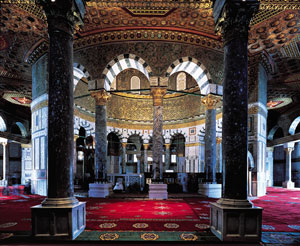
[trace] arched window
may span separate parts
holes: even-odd
[[[131,88],[130,86],[131,90],[141,89],[140,88],[140,78],[136,76],[133,76],[131,79]],[[135,93],[140,94],[140,91],[136,91],[132,92]]]
[[[3,132],[7,130],[7,128],[4,120],[0,115],[0,131],[4,131]]]
[[[176,90],[180,91],[181,90],[185,90],[186,88],[186,74],[184,72],[180,72],[177,76],[176,85]]]

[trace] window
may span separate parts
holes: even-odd
[[[184,72],[180,72],[177,76],[176,86],[176,90],[180,91],[181,90],[185,90],[186,88],[186,74]]]
[[[140,89],[140,78],[136,76],[133,76],[131,79],[131,84],[130,82],[131,86],[131,90],[135,90]],[[133,91],[135,92],[131,92],[134,93],[140,94],[140,91]]]

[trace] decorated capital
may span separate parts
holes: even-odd
[[[149,144],[143,144],[144,149],[147,150],[148,150],[149,146]]]
[[[291,154],[291,152],[295,149],[292,147],[288,147],[284,149],[287,154]]]
[[[216,141],[217,144],[221,144],[222,140],[223,139],[218,137],[217,136]]]
[[[126,148],[127,144],[127,142],[123,142],[121,143],[122,147],[122,148]]]
[[[91,92],[91,96],[94,97],[97,105],[106,105],[107,101],[109,100],[111,96],[105,89],[102,89],[98,91],[93,91]]]
[[[171,144],[165,144],[166,149],[170,149]]]
[[[201,103],[205,105],[206,109],[215,109],[217,105],[220,101],[221,100],[220,97],[210,94],[208,94],[208,95],[204,97],[201,99]]]
[[[74,29],[78,29],[78,25],[79,26],[83,25],[83,21],[85,13],[85,4],[86,6],[85,0],[58,0],[54,1],[46,0],[37,0],[36,3],[42,6],[44,11],[47,18],[49,32],[56,31],[54,30],[59,30],[73,35]]]
[[[152,87],[151,90],[151,94],[153,97],[153,106],[162,106],[163,104],[163,98],[165,94],[166,96],[166,88],[162,87]]]
[[[259,0],[248,0],[244,1],[240,0],[228,0],[226,1],[215,1],[213,7],[213,14],[216,25],[215,26],[215,30],[217,33],[221,33],[224,39],[225,44],[230,41],[237,38],[248,38],[248,33],[249,27],[251,20],[254,15],[258,10],[259,6]]]

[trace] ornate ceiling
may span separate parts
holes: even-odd
[[[187,43],[215,50],[219,52],[223,50],[221,37],[215,34],[211,7],[212,3],[210,0],[184,0],[180,1],[170,0],[161,1],[145,0],[92,0],[87,3],[86,14],[83,27],[77,28],[74,38],[74,49],[78,50],[90,46],[108,43],[140,41],[161,41]],[[249,55],[264,52],[270,67],[269,76],[269,94],[273,92],[275,98],[277,91],[283,90],[293,96],[300,86],[300,54],[299,50],[300,38],[299,34],[300,24],[300,4],[298,0],[261,0],[260,10],[252,21],[249,37]],[[8,92],[22,93],[29,96],[31,92],[31,66],[48,48],[48,39],[46,19],[41,8],[35,4],[35,0],[29,0],[24,4],[20,4],[18,0],[13,4],[5,4],[5,0],[1,3],[0,14],[1,18],[0,25],[1,30],[0,37],[0,90],[1,94]]]

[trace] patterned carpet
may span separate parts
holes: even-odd
[[[217,199],[197,198],[189,198],[161,200],[129,199],[110,199],[80,198],[81,201],[86,201],[86,230],[75,240],[84,241],[187,241],[218,242],[218,239],[209,231],[209,203]],[[281,188],[268,188],[268,194],[252,201],[257,206],[263,207],[263,231],[262,240],[266,245],[271,244],[300,244],[300,189],[294,190],[289,190]],[[23,195],[19,196],[0,196],[0,239],[10,238],[24,233],[28,236],[31,230],[31,220],[30,207],[41,203],[44,197],[33,195]]]

